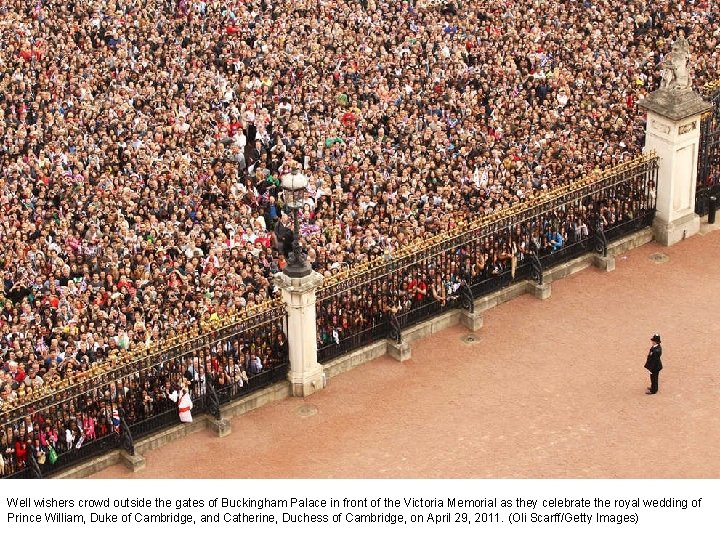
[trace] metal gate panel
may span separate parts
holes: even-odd
[[[708,213],[708,202],[711,195],[720,196],[720,79],[705,86],[703,93],[705,99],[713,104],[713,109],[701,117],[698,161],[697,184],[695,207],[696,214],[704,215]]]

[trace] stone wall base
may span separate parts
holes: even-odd
[[[463,309],[460,315],[460,323],[471,332],[477,331],[481,329],[483,325],[483,317],[482,313],[475,311],[471,313]]]
[[[146,464],[144,457],[136,453],[134,455],[130,455],[127,451],[121,450],[119,454],[119,461],[134,473],[145,468]]]
[[[601,270],[606,272],[610,272],[615,270],[615,258],[610,256],[605,256],[595,255],[593,259],[593,265],[597,268]]]
[[[322,367],[319,363],[317,368],[310,372],[306,372],[298,375],[290,372],[288,376],[291,386],[291,395],[294,397],[306,397],[324,388],[326,380]]]
[[[549,283],[538,284],[533,281],[528,281],[526,287],[527,293],[528,293],[541,300],[545,300],[551,297],[551,287]]]
[[[208,428],[215,432],[218,437],[223,437],[227,436],[231,434],[231,427],[229,421],[223,417],[219,420],[213,417],[208,417],[207,422]]]
[[[686,214],[668,223],[659,218],[655,218],[653,222],[653,228],[656,241],[665,246],[670,246],[679,242],[699,232],[700,228],[700,216],[691,211]]]
[[[387,340],[387,354],[399,362],[403,362],[411,358],[411,349],[409,344],[405,339],[399,343],[393,340]]]

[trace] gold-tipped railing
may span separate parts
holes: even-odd
[[[326,278],[323,284],[317,291],[318,300],[326,299],[341,290],[353,287],[370,280],[386,267],[401,268],[429,256],[433,248],[441,244],[446,246],[455,243],[461,244],[466,237],[476,234],[495,232],[522,221],[527,217],[545,209],[550,209],[561,204],[622,183],[630,177],[635,176],[649,166],[657,166],[657,157],[653,151],[604,170],[595,170],[581,179],[570,184],[559,186],[554,189],[529,195],[526,201],[495,213],[459,222],[455,228],[441,232],[428,239],[417,239],[407,246],[394,251],[389,260],[381,256],[369,261],[353,266]]]
[[[0,426],[48,407],[83,395],[95,388],[113,382],[161,363],[170,361],[201,349],[216,341],[231,338],[275,321],[281,321],[286,312],[284,304],[277,298],[222,317],[215,315],[207,315],[198,321],[187,332],[177,333],[171,331],[169,335],[157,342],[132,344],[131,350],[112,351],[106,360],[93,364],[89,370],[69,374],[62,379],[48,382],[28,392],[24,385],[19,386],[17,400],[0,404]]]

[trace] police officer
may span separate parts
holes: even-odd
[[[661,361],[662,349],[660,344],[661,340],[660,335],[656,334],[651,337],[651,342],[652,344],[647,357],[647,360],[644,366],[650,373],[651,386],[647,390],[646,394],[655,394],[658,392],[659,374],[663,367]]]

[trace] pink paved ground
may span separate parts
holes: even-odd
[[[305,399],[289,398],[231,420],[232,434],[222,439],[205,430],[146,454],[147,467],[136,474],[116,465],[93,476],[97,478],[720,478],[720,378],[718,374],[718,307],[720,303],[720,232],[712,232],[666,248],[652,242],[617,259],[617,270],[607,274],[591,268],[552,284],[552,297],[545,302],[526,296],[486,312],[477,344],[467,345],[459,339],[469,332],[458,326],[412,344],[412,359],[402,364],[383,357],[330,380],[326,389]],[[665,367],[660,378],[660,394],[645,395],[648,377],[643,365],[652,333],[662,333]],[[317,406],[317,415],[302,418],[297,411],[303,405]],[[668,263],[656,264],[648,256],[659,251],[670,256]]]

